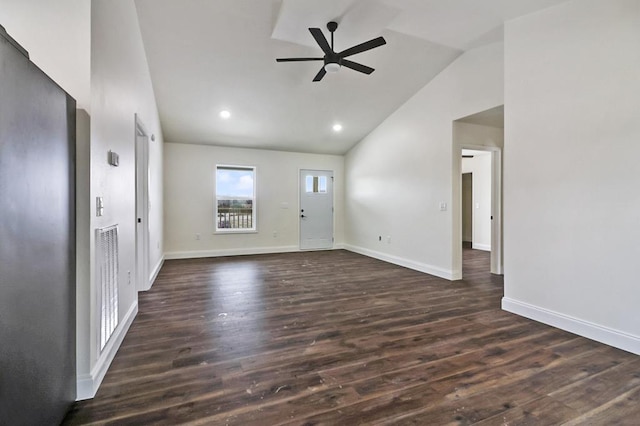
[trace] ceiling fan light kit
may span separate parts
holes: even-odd
[[[326,72],[331,73],[335,73],[339,71],[341,66],[337,63],[333,63],[332,62],[325,64],[324,68]]]
[[[344,58],[367,51],[386,44],[386,40],[382,37],[378,37],[340,52],[334,52],[334,33],[337,29],[338,25],[336,21],[332,21],[327,24],[327,28],[331,35],[331,43],[330,45],[320,28],[308,28],[311,34],[322,50],[326,54],[321,58],[279,58],[275,60],[279,62],[324,61],[324,65],[312,81],[316,82],[321,81],[324,76],[328,73],[336,73],[343,66],[368,75],[372,73],[375,69]]]

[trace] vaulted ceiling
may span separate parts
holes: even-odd
[[[395,110],[466,50],[502,40],[503,22],[567,0],[231,0],[136,0],[141,30],[157,101],[165,140],[170,142],[207,144],[320,153],[343,154],[362,139]],[[385,36],[386,45],[349,58],[374,68],[375,72],[368,76],[343,67],[338,73],[328,75],[320,82],[311,82],[323,62],[275,63],[278,57],[322,57],[321,51],[308,31],[309,27],[321,27],[329,39],[326,23],[333,20],[340,24],[335,34],[335,50],[339,51],[379,36]],[[230,111],[231,117],[225,120],[218,115],[223,110]],[[336,122],[344,127],[340,133],[331,129]]]

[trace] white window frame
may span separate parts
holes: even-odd
[[[257,202],[256,198],[257,190],[257,168],[253,166],[237,165],[223,164],[216,164],[214,179],[214,209],[215,213],[214,218],[214,234],[238,234],[257,233]],[[253,185],[251,220],[252,228],[219,228],[218,199],[218,188],[217,183],[219,170],[225,170],[223,169],[236,170],[242,170],[251,171],[253,175]]]

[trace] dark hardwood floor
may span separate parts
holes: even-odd
[[[410,425],[481,425],[640,424],[640,357],[501,311],[502,278],[489,274],[489,253],[464,249],[464,281],[448,281],[344,251],[313,252],[194,260],[167,260],[151,291],[140,294],[139,312],[94,400],[77,403],[65,420],[65,424],[106,424],[318,425],[387,424]]]

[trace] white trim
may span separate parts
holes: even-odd
[[[163,254],[159,260],[156,265],[153,269],[149,282],[148,288],[147,290],[151,289],[151,288],[157,277],[164,263],[165,258]]]
[[[299,246],[277,246],[275,247],[245,248],[235,249],[213,250],[191,251],[182,251],[165,253],[165,259],[169,260],[172,259],[187,259],[196,258],[219,257],[245,255],[268,254],[279,253],[296,252],[300,251]]]
[[[505,297],[502,298],[502,309],[509,312],[564,330],[638,355],[640,355],[640,337],[590,322],[523,302]]]
[[[486,244],[472,243],[472,249],[487,251],[491,251],[491,245]]]
[[[214,257],[240,256],[245,255],[274,254],[281,253],[304,252],[312,250],[301,250],[298,246],[279,246],[275,247],[251,248],[218,250],[188,251],[171,252],[165,253],[164,259],[168,260],[201,258]],[[331,248],[313,250],[314,251],[339,250],[345,249],[345,245],[341,243],[340,244],[336,244]]]
[[[245,228],[241,229],[220,229],[213,232],[213,235],[221,235],[240,234],[256,234],[260,232],[256,229],[254,228],[250,229],[248,228]]]
[[[150,253],[149,204],[149,167],[150,141],[146,127],[142,121],[139,114],[134,114],[135,126],[134,150],[135,172],[135,212],[136,216],[135,233],[135,282],[137,291],[144,291],[149,289],[148,277],[150,264],[149,253]]]
[[[452,281],[461,279],[461,271],[447,270],[442,268],[411,260],[356,246],[345,244],[344,249],[383,261],[401,266],[421,272],[432,275]]]
[[[119,325],[116,329],[106,345],[90,374],[81,375],[77,379],[77,392],[76,401],[90,399],[94,397],[102,381],[122,342],[138,312],[138,304],[137,299],[132,305]]]

